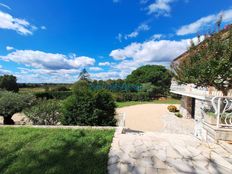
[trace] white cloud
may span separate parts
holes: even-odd
[[[42,30],[46,30],[47,29],[46,26],[42,26],[40,27]]]
[[[99,80],[104,80],[113,79],[117,79],[124,78],[124,76],[122,76],[120,72],[116,71],[110,71],[108,72],[103,72],[91,74],[90,73],[91,77],[91,78]]]
[[[15,50],[14,49],[14,47],[10,46],[6,46],[6,50],[9,51]]]
[[[102,66],[110,66],[112,64],[109,62],[101,62],[97,65]]]
[[[144,63],[144,64],[153,63],[165,62],[169,62],[176,57],[186,51],[189,45],[190,40],[189,39],[185,39],[183,40],[178,41],[172,40],[162,40],[158,41],[152,40],[141,43],[133,43],[125,47],[125,48],[113,50],[110,54],[110,56],[114,58],[116,60],[125,60],[121,63],[127,64],[125,68],[130,67],[127,63],[135,62],[135,64]]]
[[[11,9],[8,5],[1,3],[0,2],[0,6],[1,6],[8,9],[8,10],[12,10]]]
[[[92,71],[99,71],[104,70],[102,68],[98,67],[90,67],[89,69]]]
[[[11,61],[28,66],[35,68],[41,68],[50,70],[67,69],[78,68],[86,66],[94,65],[95,61],[95,59],[88,57],[83,56],[77,57],[72,57],[61,54],[53,53],[48,53],[40,51],[26,50],[17,50],[5,56],[0,56],[0,59],[2,59],[6,61]]]
[[[169,16],[171,11],[170,3],[174,2],[172,1],[174,0],[156,0],[156,1],[148,6],[148,14],[155,14],[157,16]]]
[[[116,37],[116,39],[120,42],[122,42],[123,38],[123,36],[120,32]]]
[[[221,12],[217,14],[207,15],[209,16],[203,17],[192,23],[187,25],[185,25],[179,28],[176,33],[178,35],[182,35],[193,34],[198,32],[204,28],[206,28],[215,23],[218,19],[220,15],[223,15],[223,22],[229,23],[232,22],[232,9],[230,9]]]
[[[34,30],[35,30],[37,29],[38,28],[32,25],[27,21],[23,19],[17,18],[14,17],[7,13],[0,11],[0,29],[4,29],[13,30],[22,35],[32,35]]]
[[[0,75],[9,74],[12,72],[8,70],[7,70],[2,67],[2,65],[0,65]]]
[[[138,26],[134,31],[129,34],[126,34],[124,37],[125,41],[126,40],[130,38],[135,38],[141,33],[139,32],[146,31],[150,30],[150,27],[146,24],[142,24]],[[123,36],[121,35],[120,35],[121,39],[120,39],[121,41]]]
[[[158,40],[164,37],[164,35],[160,34],[154,34],[151,38],[151,40]]]

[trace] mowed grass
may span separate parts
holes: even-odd
[[[167,98],[166,100],[161,100],[145,101],[140,102],[142,101],[137,101],[121,102],[116,102],[116,105],[118,108],[123,107],[136,105],[141,104],[180,104],[180,100],[171,98]]]
[[[107,173],[107,166],[108,154],[112,140],[114,130],[83,130],[61,129],[18,128],[17,128],[0,128],[0,173],[3,174],[64,174],[102,174]]]

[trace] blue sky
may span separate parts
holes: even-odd
[[[210,30],[214,30],[214,25],[221,14],[223,17],[223,26],[232,23],[232,0],[129,0],[103,0],[99,1],[95,0],[22,0],[18,1],[12,0],[0,0],[0,74],[13,74],[17,77],[19,82],[47,82],[68,83],[76,81],[80,71],[85,68],[89,71],[93,79],[110,79],[124,78],[135,69],[140,66],[148,64],[160,64],[168,67],[171,61],[176,57],[187,50],[191,38],[196,41],[196,34],[204,35]]]

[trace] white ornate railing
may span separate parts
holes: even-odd
[[[215,111],[215,115],[217,116],[217,124],[216,124],[218,128],[221,127],[227,127],[232,128],[232,97],[213,97],[211,101],[212,103],[212,105]]]
[[[171,92],[182,94],[184,93],[186,94],[190,94],[200,96],[210,97],[215,96],[222,96],[222,93],[219,91],[214,90],[210,91],[208,88],[204,87],[196,87],[196,85],[192,84],[183,85],[185,84],[179,84],[175,81],[172,81],[171,86],[170,88]]]

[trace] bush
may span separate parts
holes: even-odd
[[[83,90],[83,87],[82,90],[76,89],[73,95],[68,98],[64,101],[62,111],[63,111],[62,124],[67,125],[80,125],[101,126],[114,126],[116,122],[114,118],[116,106],[112,97],[109,93],[104,91],[100,91],[94,94],[87,89]]]
[[[180,118],[184,117],[182,115],[182,113],[181,115],[178,111],[178,113],[175,113],[175,117],[176,116]]]
[[[115,92],[114,97],[117,102],[135,101],[148,101],[152,100],[152,97],[150,97],[149,93],[145,92],[138,92],[136,93],[116,93]]]
[[[115,110],[116,106],[115,102],[111,94],[105,91],[100,91],[95,94],[95,108],[94,115],[96,115],[98,123],[96,124],[105,126],[110,125],[115,125],[116,121],[114,118],[115,114]]]
[[[55,87],[51,90],[55,92],[59,92],[62,91],[60,92],[69,91],[71,90],[65,86],[59,86]]]
[[[167,109],[170,111],[168,112],[177,112],[178,111],[176,106],[173,105],[169,105]]]
[[[11,92],[1,92],[0,95],[0,115],[4,117],[4,124],[14,124],[14,121],[10,118],[14,115],[13,114],[20,112],[24,109],[31,106],[35,103],[36,99],[33,94],[19,94]]]
[[[3,75],[5,76],[0,76],[0,88],[8,91],[18,92],[19,88],[17,82],[17,78],[15,76],[11,75]]]
[[[30,108],[25,109],[24,112],[29,118],[35,125],[56,125],[59,121],[61,115],[60,110],[60,104],[58,101],[54,100],[49,100],[43,101],[42,99],[42,101],[37,104],[38,105],[33,106]]]
[[[53,91],[51,92],[39,92],[35,93],[36,98],[43,99],[54,99],[61,100],[65,99],[73,94],[72,93],[71,91]]]

